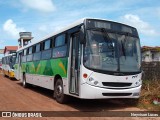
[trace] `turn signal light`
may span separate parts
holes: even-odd
[[[83,75],[84,78],[87,78],[88,75],[85,73]]]

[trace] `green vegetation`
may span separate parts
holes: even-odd
[[[139,100],[138,106],[139,108],[143,108],[149,110],[154,110],[152,111],[156,110],[160,110],[160,104],[154,104],[153,101],[156,100],[157,102],[157,99],[160,103],[160,80],[143,80],[143,84],[141,94],[141,96]]]

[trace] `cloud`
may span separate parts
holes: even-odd
[[[5,43],[4,40],[0,40],[0,45],[3,45]]]
[[[137,28],[139,32],[145,35],[150,36],[157,36],[158,34],[155,29],[153,29],[151,25],[148,23],[140,19],[141,18],[137,15],[129,14],[127,14],[122,17],[123,20],[122,21],[127,24],[133,26]]]
[[[3,25],[3,30],[11,35],[12,37],[17,38],[19,37],[19,32],[23,32],[26,30],[23,28],[17,27],[16,23],[14,23],[12,19],[8,19]]]
[[[47,26],[45,25],[43,25],[39,27],[38,30],[41,31],[47,31]]]
[[[55,7],[52,1],[53,0],[20,0],[22,4],[28,8],[34,9],[42,12],[53,12],[55,9]]]

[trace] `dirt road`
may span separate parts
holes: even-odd
[[[67,104],[60,104],[55,101],[52,97],[52,91],[38,87],[23,88],[20,82],[21,81],[13,80],[8,79],[10,78],[5,78],[1,73],[0,76],[0,111],[101,111],[105,112],[114,110],[117,111],[143,111],[133,106],[129,105],[128,105],[124,102],[120,100],[82,100],[73,98],[70,100],[72,101]],[[109,120],[111,118],[103,117],[79,117],[75,120],[84,119],[90,119],[94,120],[101,119]],[[66,120],[71,119],[75,119],[74,117],[57,117]],[[121,120],[121,119],[125,120],[129,119],[127,117],[121,118],[116,117],[114,120]],[[51,118],[41,118],[47,120],[52,119],[56,119],[58,118],[53,118],[49,117]],[[130,117],[131,120],[138,119],[138,120],[141,118],[132,118]],[[151,118],[142,118],[145,119],[151,120]],[[19,120],[22,118],[20,118],[15,118]],[[40,118],[33,118],[39,120]],[[152,118],[153,120],[158,118]],[[23,118],[24,119],[30,119],[28,118]],[[0,118],[0,119],[4,119],[5,118]]]

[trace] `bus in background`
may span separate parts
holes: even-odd
[[[141,78],[141,61],[140,42],[138,34],[136,28],[120,23],[115,22],[101,19],[85,18],[87,19],[82,19],[59,31],[54,33],[43,39],[37,42],[28,45],[18,50],[17,53],[15,68],[16,78],[22,81],[23,87],[25,87],[30,84],[36,85],[48,89],[53,90],[53,96],[57,102],[62,103],[66,102],[68,96],[72,96],[83,99],[97,99],[120,98],[132,98],[136,100],[139,98],[140,94],[142,81]]]
[[[12,53],[14,54],[5,55],[7,56],[2,57],[2,71],[5,77],[9,77],[10,79],[15,78],[14,70],[13,67],[15,63],[16,58],[16,54]]]
[[[0,59],[0,70],[2,70],[2,59]]]

